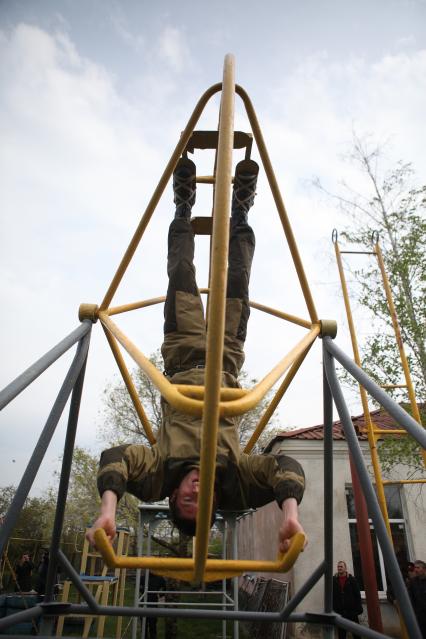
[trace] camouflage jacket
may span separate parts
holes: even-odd
[[[98,487],[100,494],[109,489],[116,493],[119,499],[127,491],[145,502],[162,500],[170,495],[187,472],[200,465],[201,418],[180,413],[163,401],[162,406],[163,418],[157,442],[152,448],[143,445],[131,444],[111,448],[102,453],[98,475]],[[294,496],[299,504],[304,493],[305,479],[303,469],[297,461],[287,455],[257,454],[248,455],[240,451],[236,422],[235,418],[224,417],[220,420],[217,448],[215,486],[218,508],[222,510],[241,510],[260,507],[274,500],[281,506],[283,500]],[[204,372],[201,368],[174,374],[173,383],[183,383],[202,384]],[[223,386],[235,386],[235,379],[229,374],[223,373]]]

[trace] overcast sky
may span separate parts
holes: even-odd
[[[1,388],[78,325],[77,311],[81,302],[100,303],[176,143],[200,95],[212,84],[222,80],[223,58],[228,51],[236,55],[236,81],[247,90],[255,107],[296,237],[320,318],[335,318],[339,324],[337,343],[350,352],[330,237],[333,227],[343,228],[344,219],[310,184],[317,175],[330,191],[338,191],[341,178],[362,189],[362,178],[342,159],[350,144],[353,129],[381,143],[388,140],[383,163],[390,166],[399,159],[413,162],[420,181],[425,173],[426,51],[426,4],[424,0],[328,1],[265,1],[158,2],[95,0],[40,0],[33,2],[0,0],[0,122],[1,230],[0,271],[2,314],[0,384]],[[308,318],[268,188],[261,170],[257,200],[250,218],[258,238],[251,288],[251,299]],[[67,358],[1,413],[0,485],[18,481],[66,372]],[[169,184],[113,303],[125,303],[164,294],[166,233],[172,214],[172,190]],[[99,323],[93,332],[77,442],[97,450],[96,429],[102,420],[102,390],[115,374],[115,366]],[[283,428],[313,425],[322,421],[321,343],[317,343],[279,411]],[[281,358],[302,332],[254,311],[250,320],[246,369],[259,379]],[[162,308],[155,308],[118,320],[145,353],[152,353],[161,344]],[[65,429],[61,424],[36,487],[47,485],[53,462],[60,453]],[[194,214],[210,215],[212,187],[200,185]],[[198,285],[206,286],[206,240],[197,243]],[[216,128],[218,99],[212,100],[198,128]],[[194,156],[200,174],[212,173],[213,153],[199,152]],[[250,131],[240,100],[236,100],[236,128]],[[242,157],[235,152],[234,164]]]

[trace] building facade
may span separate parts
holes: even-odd
[[[290,582],[292,594],[296,592],[321,562],[324,556],[323,490],[324,481],[323,446],[323,425],[283,432],[270,442],[265,452],[284,452],[299,460],[305,470],[306,480],[306,491],[300,509],[300,516],[309,539],[309,543],[290,573],[276,577]],[[333,500],[334,526],[333,545],[334,567],[340,559],[347,563],[349,572],[354,574],[363,590],[363,583],[352,487],[352,481],[348,450],[341,424],[338,420],[333,425],[334,454],[333,475]],[[385,487],[386,497],[395,551],[403,574],[407,568],[407,562],[417,559],[426,560],[426,486],[421,484],[392,484]],[[278,533],[281,514],[276,504],[269,505],[245,517],[239,524],[239,557],[272,560],[276,558]],[[394,607],[387,599],[387,583],[384,562],[371,524],[371,530],[380,604],[385,633],[395,637],[400,636],[399,619]],[[320,581],[297,608],[298,612],[323,611],[323,580]],[[371,470],[370,454],[363,416],[352,418],[367,466]],[[320,627],[300,626],[289,628],[296,637],[322,637]],[[381,411],[373,411],[370,416],[382,428],[396,428],[390,416]],[[399,466],[393,473],[392,479],[407,479],[407,469]],[[365,604],[362,623],[368,623]]]

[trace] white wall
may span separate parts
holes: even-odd
[[[292,593],[296,592],[312,573],[324,558],[324,518],[323,441],[290,439],[278,442],[273,450],[274,453],[282,451],[297,459],[303,466],[306,477],[306,490],[300,509],[300,517],[309,539],[308,545],[291,572],[279,578],[291,581]],[[334,567],[339,559],[347,563],[349,572],[353,572],[352,558],[345,491],[345,485],[352,483],[346,441],[334,441],[333,470],[333,502],[334,524],[333,547]],[[280,513],[276,505],[272,504],[251,515],[239,532],[240,557],[251,558],[246,553],[253,549],[257,559],[271,559],[275,558]],[[417,485],[404,487],[405,505],[410,551],[413,558],[426,560],[426,486],[422,489]],[[318,612],[323,610],[323,578],[298,607],[297,612]],[[384,601],[381,606],[383,621],[387,631],[393,636],[398,636],[397,631],[399,624],[394,608]],[[298,637],[322,636],[313,628],[304,628],[299,626],[295,631]],[[370,454],[367,442],[360,442],[368,468],[370,465]],[[399,474],[399,478],[406,477],[403,467]],[[365,612],[361,621],[367,622]]]

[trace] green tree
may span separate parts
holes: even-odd
[[[380,147],[372,145],[368,139],[363,140],[354,134],[353,146],[348,158],[359,170],[364,183],[364,191],[360,193],[344,182],[342,194],[332,196],[350,223],[341,235],[346,240],[361,246],[363,251],[372,246],[372,232],[377,231],[405,348],[418,401],[423,404],[426,399],[426,306],[425,302],[426,282],[426,187],[413,184],[414,172],[410,163],[398,162],[389,172],[382,169],[383,151]],[[381,276],[376,260],[369,260],[362,268],[352,269],[348,266],[355,283],[355,297],[360,307],[368,311],[370,319],[370,331],[361,347],[363,368],[380,384],[400,384],[405,382]],[[395,464],[400,462],[412,464],[414,454],[415,466],[419,470],[420,453],[414,441],[388,440],[381,449],[381,455],[388,470]],[[390,391],[398,401],[407,401],[407,394],[399,388]]]

